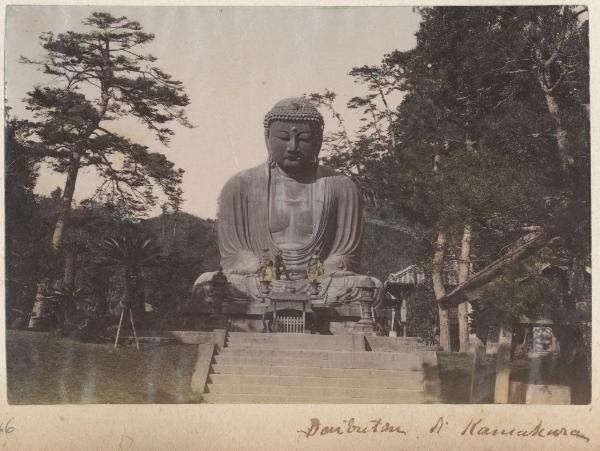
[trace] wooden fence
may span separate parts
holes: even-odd
[[[284,333],[304,333],[305,328],[305,324],[303,316],[277,316],[276,323],[276,331]]]

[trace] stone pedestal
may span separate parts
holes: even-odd
[[[355,334],[365,335],[372,336],[377,336],[377,328],[376,324],[372,321],[368,322],[362,322],[362,319],[353,326],[352,333]]]
[[[370,306],[362,306],[356,302],[328,302],[324,303],[320,300],[313,300],[308,293],[293,293],[278,291],[274,282],[274,287],[268,294],[264,295],[262,302],[248,302],[225,298],[221,302],[213,298],[210,304],[193,302],[179,306],[176,316],[185,320],[185,324],[177,324],[175,319],[169,327],[174,330],[198,330],[211,331],[217,328],[222,328],[232,332],[274,332],[273,325],[273,297],[301,298],[305,306],[296,310],[306,312],[307,333],[330,335],[349,335],[356,334],[374,336],[379,334],[379,329],[373,318]],[[278,300],[278,309],[285,307]]]

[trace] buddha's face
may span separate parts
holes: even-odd
[[[309,122],[291,122],[273,121],[269,127],[269,133],[267,139],[267,146],[273,161],[285,172],[294,176],[303,176],[313,172],[316,167],[316,163],[321,145],[321,141],[319,133],[314,125]]]

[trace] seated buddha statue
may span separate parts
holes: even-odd
[[[382,283],[375,278],[360,274],[360,264],[362,217],[361,196],[356,186],[348,177],[319,165],[318,158],[322,142],[324,121],[317,109],[306,98],[289,98],[277,102],[264,118],[265,141],[268,152],[268,161],[257,166],[234,175],[225,185],[219,197],[217,223],[222,272],[228,279],[227,299],[231,301],[260,302],[265,300],[259,278],[261,262],[269,254],[285,268],[285,277],[272,281],[272,289],[309,293],[308,266],[316,252],[323,267],[318,296],[313,296],[313,303],[335,305],[354,302],[365,295],[364,286],[370,287],[375,307],[383,298]],[[201,274],[194,286],[195,299],[203,299],[203,288],[215,273]]]

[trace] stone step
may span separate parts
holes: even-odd
[[[271,333],[249,332],[228,332],[227,336],[229,339],[236,340],[242,339],[247,340],[255,339],[278,340],[287,340],[300,339],[318,341],[344,341],[353,335],[327,335],[304,333]]]
[[[217,364],[242,365],[281,366],[308,367],[333,368],[381,369],[394,370],[411,370],[416,371],[422,369],[422,360],[420,356],[416,355],[407,355],[405,360],[384,360],[362,359],[360,355],[349,354],[346,359],[324,359],[316,360],[309,357],[289,357],[284,354],[277,354],[272,356],[258,357],[230,356],[226,354],[221,354],[214,357]]]
[[[257,359],[282,357],[289,358],[308,359],[312,361],[330,360],[335,361],[354,361],[358,360],[363,361],[372,361],[376,362],[383,361],[421,361],[423,356],[420,352],[381,352],[359,351],[354,352],[348,351],[303,350],[291,349],[284,350],[272,349],[245,349],[233,347],[223,349],[218,355],[230,357],[258,358]]]
[[[299,386],[310,387],[314,386],[327,387],[360,388],[371,388],[375,389],[394,388],[400,388],[408,390],[423,390],[423,380],[421,372],[403,372],[394,377],[377,376],[369,377],[344,378],[299,376],[248,375],[234,374],[209,374],[209,384],[266,385],[271,386]]]
[[[311,396],[322,397],[327,396],[357,398],[367,398],[408,400],[419,399],[424,396],[421,390],[365,388],[348,387],[296,386],[288,386],[256,384],[209,384],[207,387],[209,393],[236,394],[249,394],[299,396]]]
[[[303,344],[315,346],[320,345],[325,345],[329,346],[333,345],[344,346],[350,346],[351,344],[350,339],[338,340],[332,341],[326,339],[326,336],[320,336],[324,338],[313,339],[313,338],[304,339],[301,335],[286,339],[278,338],[273,339],[267,338],[244,338],[240,337],[232,338],[227,338],[226,343],[240,345],[245,344],[249,345],[274,344]],[[394,343],[393,347],[389,346],[385,347],[380,346],[376,347],[372,347],[372,351],[379,351],[378,347],[382,347],[381,351],[389,352],[397,349],[401,349],[417,347],[430,347],[422,343],[415,341],[408,341],[406,342]],[[361,336],[356,336],[356,339],[360,340]],[[315,336],[307,335],[307,337],[313,337]]]
[[[273,333],[251,332],[228,332],[227,338],[231,340],[262,340],[277,341],[275,340],[287,341],[295,339],[299,339],[319,341],[330,341],[334,340],[341,341],[347,341],[353,334],[335,335],[328,335],[304,333]],[[377,343],[406,344],[413,345],[422,343],[418,337],[366,337],[367,341]]]
[[[312,366],[294,366],[247,364],[248,365],[232,364],[213,363],[211,368],[214,374],[255,375],[292,376],[324,377],[329,378],[355,378],[404,377],[405,374],[416,373],[421,377],[422,373],[420,368],[415,370],[382,369],[364,368],[327,368]]]
[[[282,352],[286,352],[290,350],[321,351],[357,352],[366,352],[370,353],[372,351],[353,351],[349,349],[341,349],[333,346],[328,349],[325,346],[316,348],[311,346],[299,346],[292,344],[273,344],[269,343],[259,344],[243,344],[231,343],[226,345],[225,350],[229,350],[230,349],[242,352],[246,352],[255,350],[260,351],[267,351],[274,350]],[[408,346],[402,349],[395,349],[391,352],[412,353],[417,353],[434,351],[434,349],[427,347],[408,347]],[[388,350],[383,352],[388,353]]]
[[[348,346],[340,346],[336,344],[316,344],[318,345],[302,343],[267,343],[269,342],[261,343],[234,343],[228,342],[226,344],[226,348],[232,348],[246,350],[250,350],[254,349],[261,350],[287,350],[291,349],[300,350],[312,350],[335,351],[352,351],[352,348]]]
[[[360,336],[345,335],[333,336],[302,334],[265,334],[243,333],[229,333],[226,342],[228,347],[240,346],[251,347],[257,346],[278,349],[307,349],[330,350],[345,350],[364,349],[364,338]]]
[[[333,396],[316,396],[312,395],[308,396],[288,395],[258,394],[234,394],[212,393],[206,393],[202,395],[203,402],[210,403],[229,403],[242,404],[246,403],[259,404],[395,404],[416,404],[427,403],[425,396],[415,399],[407,400],[387,397],[381,398],[350,398],[346,396],[337,397]]]

